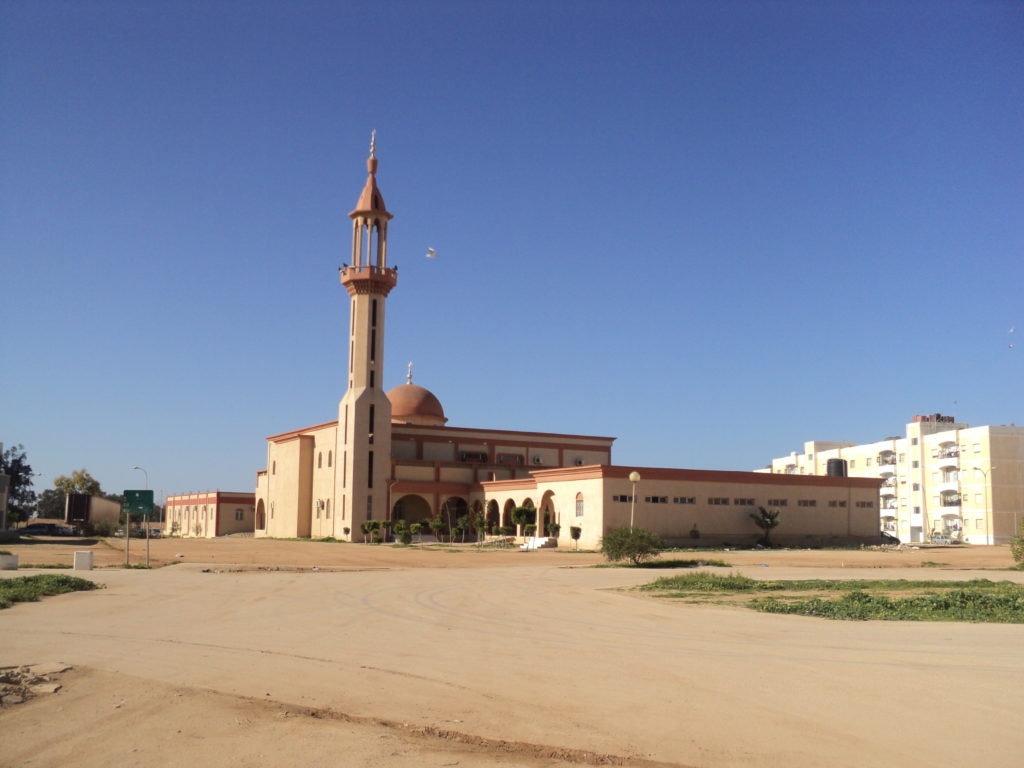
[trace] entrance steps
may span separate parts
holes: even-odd
[[[552,548],[557,547],[558,543],[556,538],[552,537],[534,537],[529,539],[518,548],[521,550],[532,550],[544,548]]]

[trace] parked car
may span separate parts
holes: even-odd
[[[885,531],[881,531],[880,535],[882,544],[891,545],[898,545],[901,543],[899,538]]]
[[[53,523],[32,523],[18,530],[19,535],[40,536],[71,536],[75,533],[70,527]]]

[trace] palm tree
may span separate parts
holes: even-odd
[[[771,530],[779,525],[779,521],[780,509],[769,510],[764,507],[759,507],[757,513],[750,513],[750,516],[758,527],[764,531],[764,535],[760,539],[759,543],[766,547],[772,546],[770,540]]]

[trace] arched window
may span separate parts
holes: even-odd
[[[580,517],[584,516],[584,498],[582,493],[577,493],[576,497],[575,508],[575,516]]]
[[[329,450],[328,454],[328,458],[327,465],[329,469],[332,465],[332,460],[333,452]]]
[[[322,452],[319,452],[318,454],[317,465],[317,469],[322,468],[323,462],[323,456]]]

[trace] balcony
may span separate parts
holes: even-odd
[[[896,453],[889,451],[878,454],[876,463],[880,466],[896,466]]]
[[[940,506],[944,509],[958,509],[963,502],[959,493],[944,493],[940,495]],[[956,511],[952,514],[958,514]],[[943,514],[947,514],[944,510]]]
[[[960,454],[959,446],[952,445],[950,446],[941,446],[933,455],[933,457],[939,459],[958,458]]]

